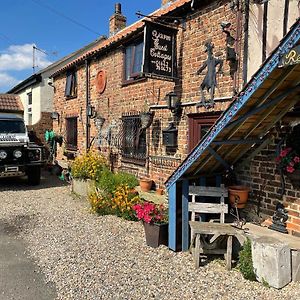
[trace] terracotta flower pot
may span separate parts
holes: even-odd
[[[140,179],[139,184],[141,188],[142,191],[145,192],[149,192],[151,189],[153,181],[151,179],[147,179],[147,178],[145,179]]]
[[[155,248],[162,244],[163,245],[168,245],[168,223],[159,224],[153,223],[148,224],[150,223],[143,222],[145,233],[146,240],[146,244],[151,247]]]
[[[164,190],[161,188],[157,188],[156,190],[156,194],[159,195],[163,195],[164,194]]]
[[[234,208],[237,202],[237,208],[243,208],[245,207],[247,202],[250,189],[246,186],[242,186],[239,185],[235,186],[230,186],[228,187],[229,195],[229,201]]]

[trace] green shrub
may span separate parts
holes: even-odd
[[[244,244],[242,249],[239,253],[239,262],[238,267],[244,278],[249,280],[254,281],[256,280],[256,276],[254,272],[253,265],[252,257],[251,242],[249,238],[248,237],[246,241]]]
[[[116,183],[117,186],[124,185],[128,186],[129,189],[131,189],[135,187],[139,184],[139,182],[135,176],[131,174],[124,172],[119,172],[114,175]]]
[[[115,175],[106,167],[107,168],[103,168],[101,172],[98,174],[96,182],[96,187],[100,190],[112,195],[114,192],[116,188],[117,184],[115,177]]]

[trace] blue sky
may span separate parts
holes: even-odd
[[[109,21],[109,17],[114,13],[114,6],[116,2],[121,3],[123,13],[127,18],[127,24],[131,24],[138,20],[135,13],[139,11],[144,14],[148,14],[159,8],[161,4],[161,0],[149,0],[145,1],[137,0],[128,0],[124,1],[112,0],[1,0],[0,23],[0,93],[6,92],[12,87],[21,81],[32,75],[33,71],[32,46],[34,45],[47,53],[47,55],[37,50],[37,69],[45,67],[51,63],[95,40],[100,35],[108,35]],[[73,19],[75,23],[67,19]],[[76,22],[82,25],[75,24]]]

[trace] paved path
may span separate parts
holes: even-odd
[[[18,238],[17,233],[17,228],[13,225],[0,221],[0,298],[2,300],[9,300],[13,299],[32,300],[34,299],[45,300],[55,299],[56,295],[54,287],[45,284],[44,277],[39,271],[37,267],[33,261],[26,256],[26,249],[22,239]]]

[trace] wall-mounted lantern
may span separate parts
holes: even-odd
[[[166,95],[165,100],[166,100],[168,109],[172,112],[174,118],[176,117],[179,118],[182,112],[181,103],[176,93],[172,91]]]
[[[88,117],[92,119],[96,117],[97,115],[97,111],[96,111],[94,106],[90,105],[88,105],[87,109],[87,113]]]
[[[163,130],[162,129],[163,139],[163,145],[165,145],[167,147],[177,147],[178,143],[178,138],[177,140],[178,134],[178,130],[175,126],[173,122],[171,122],[167,128]]]
[[[51,119],[54,120],[55,120],[59,121],[59,113],[57,112],[52,112],[51,115]]]

